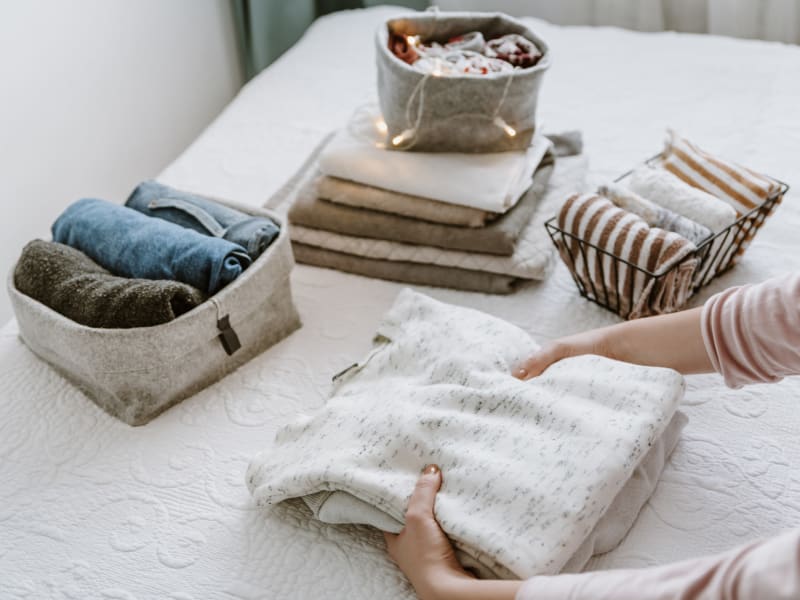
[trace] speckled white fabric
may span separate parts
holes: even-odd
[[[374,346],[365,360],[337,376],[332,395],[323,408],[279,429],[272,444],[251,462],[246,482],[260,505],[272,505],[325,490],[342,490],[376,507],[402,522],[407,501],[424,464],[438,463],[446,475],[436,503],[436,517],[462,556],[485,576],[524,577],[560,571],[595,526],[655,440],[664,432],[684,392],[683,377],[671,370],[639,367],[589,355],[559,362],[533,381],[521,382],[510,375],[512,367],[538,347],[526,332],[500,319],[478,311],[442,303],[410,290],[402,291],[378,328]]]

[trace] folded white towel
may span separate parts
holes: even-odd
[[[402,523],[409,498],[424,464],[440,464],[445,475],[436,503],[436,517],[460,554],[485,575],[522,578],[559,572],[587,538],[670,421],[684,392],[683,378],[675,371],[627,364],[594,355],[562,360],[531,381],[518,381],[509,373],[538,346],[523,330],[485,313],[446,304],[404,289],[378,329],[373,350],[366,359],[337,377],[332,396],[318,411],[278,430],[271,446],[254,459],[247,472],[247,485],[262,507],[324,491],[342,491],[385,512],[390,519]]]
[[[664,169],[654,168],[645,165],[637,168],[626,182],[629,188],[641,196],[672,211],[684,216],[708,228],[716,234],[734,222],[737,217],[736,211],[728,204],[706,192],[691,186]]]
[[[444,153],[430,153],[388,150],[377,146],[374,138],[358,135],[349,126],[337,133],[320,155],[319,168],[323,174],[402,193],[503,214],[513,206],[530,185],[531,178],[552,143],[544,136],[536,134],[528,151],[518,151],[478,154]]]

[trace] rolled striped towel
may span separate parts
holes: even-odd
[[[729,161],[717,157],[699,148],[672,130],[668,130],[668,137],[662,157],[662,167],[693,187],[700,189],[724,201],[733,207],[739,216],[747,213],[781,191],[781,185],[775,180]]]
[[[648,225],[676,233],[684,237],[696,245],[700,244],[712,235],[711,230],[704,226],[666,208],[658,205],[644,198],[622,185],[615,183],[609,183],[598,187],[598,193],[612,201],[618,207],[640,216]]]
[[[768,217],[782,199],[779,195],[782,184],[769,177],[727,160],[720,158],[701,149],[672,130],[668,130],[668,135],[662,158],[663,167],[690,185],[707,192],[729,204],[737,213],[738,217],[745,215],[771,198],[777,196],[777,201],[763,218]],[[702,279],[706,282],[717,272],[725,269],[744,253],[757,230],[754,217],[744,221],[729,235],[731,248],[722,252],[711,269],[702,269],[709,274]]]
[[[617,310],[622,317],[633,318],[675,311],[683,306],[692,293],[692,276],[698,260],[692,256],[697,246],[678,234],[650,226],[638,216],[615,206],[611,201],[595,193],[573,195],[563,205],[558,218],[559,228],[575,237],[562,236],[555,241],[562,258],[584,291],[593,298]],[[587,242],[595,247],[583,244],[574,238]]]
[[[738,216],[732,207],[707,192],[691,186],[666,170],[643,165],[634,170],[628,182],[628,187],[637,194],[655,203],[705,226],[716,234],[734,222]]]

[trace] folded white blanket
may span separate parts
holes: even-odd
[[[538,378],[524,382],[510,376],[511,369],[538,347],[520,328],[478,311],[444,304],[405,289],[380,325],[373,350],[365,360],[337,377],[332,397],[320,411],[279,429],[271,446],[252,461],[246,482],[259,505],[270,505],[328,490],[345,492],[385,512],[393,520],[403,522],[407,502],[423,465],[437,462],[446,476],[436,502],[436,517],[458,551],[487,575],[522,578],[560,571],[584,542],[673,416],[684,391],[683,378],[675,371],[629,365],[593,355],[559,361]]]
[[[734,222],[738,216],[732,207],[721,200],[702,190],[689,185],[671,173],[661,168],[653,168],[645,165],[635,169],[626,183],[631,190],[651,201],[688,218],[708,228],[713,232],[717,233]]]
[[[549,272],[552,265],[555,249],[544,226],[544,222],[555,214],[566,196],[584,190],[588,164],[586,155],[557,158],[547,190],[529,224],[523,231],[512,256],[503,256],[454,250],[353,236],[293,225],[290,232],[293,241],[338,252],[375,259],[452,267],[536,280],[544,279]]]
[[[551,144],[544,136],[536,135],[528,151],[519,151],[478,154],[412,152],[389,150],[377,146],[373,138],[360,135],[351,128],[347,127],[337,133],[320,155],[319,168],[323,174],[402,193],[502,214],[513,206],[529,186],[532,176]]]
[[[593,530],[565,565],[561,572],[580,573],[592,556],[610,551],[619,545],[634,523],[639,513],[655,490],[667,460],[676,446],[688,418],[681,412],[676,412],[662,436],[655,442]],[[346,492],[338,491],[326,491],[302,497],[316,518],[323,522],[333,524],[367,524],[384,531],[399,533],[403,527],[402,523],[394,520],[381,510]],[[472,568],[481,573],[482,567],[461,554],[464,567]]]

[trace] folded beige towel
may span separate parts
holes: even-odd
[[[361,184],[335,177],[322,176],[317,183],[317,192],[320,198],[338,204],[384,212],[425,221],[455,226],[476,228],[485,226],[489,222],[497,218],[499,214],[483,210],[401,193]]]
[[[605,251],[607,254],[580,245],[577,241],[568,237],[556,241],[563,260],[585,290],[597,300],[617,308],[622,316],[632,318],[675,311],[683,306],[691,294],[692,276],[698,260],[692,257],[696,249],[695,245],[675,233],[649,227],[645,221],[632,213],[619,209],[608,200],[596,194],[574,195],[567,200],[559,213],[558,224],[562,230]],[[612,257],[618,257],[631,265],[616,260]]]
[[[510,294],[522,280],[508,276],[484,272],[425,264],[366,258],[293,242],[292,246],[295,258],[298,263],[338,270],[368,277],[419,285],[423,285],[494,294]]]
[[[315,175],[302,186],[289,211],[289,219],[294,224],[311,228],[367,238],[371,238],[506,256],[512,255],[523,231],[529,222],[546,187],[553,169],[552,164],[538,168],[528,190],[512,209],[484,228],[467,228],[427,222],[391,214],[336,204],[320,199],[318,187],[320,175]]]

